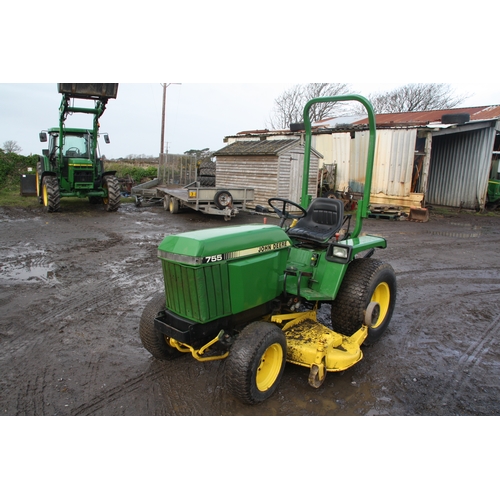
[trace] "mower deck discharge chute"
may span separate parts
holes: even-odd
[[[153,297],[143,312],[139,329],[143,345],[157,359],[171,360],[182,353],[190,353],[199,361],[224,360],[228,390],[246,404],[260,403],[270,397],[278,387],[286,361],[309,368],[309,385],[317,389],[324,382],[327,372],[345,371],[363,358],[361,346],[377,340],[388,327],[397,297],[395,273],[390,265],[371,258],[375,250],[387,248],[385,238],[361,234],[362,219],[367,217],[375,143],[375,124],[372,105],[362,96],[350,95],[312,99],[304,109],[305,146],[303,184],[301,203],[280,198],[269,199],[270,209],[262,209],[264,213],[272,211],[280,217],[280,225],[256,224],[202,230],[167,236],[158,247],[164,281],[164,290]],[[355,221],[351,230],[351,214],[344,214],[344,205],[335,199],[319,198],[311,201],[307,184],[311,146],[310,106],[325,101],[357,100],[366,107],[370,120],[370,135],[364,197],[359,201]],[[331,307],[331,328],[317,321],[317,309],[325,303]]]

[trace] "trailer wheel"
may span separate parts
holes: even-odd
[[[163,199],[163,206],[165,211],[169,211],[170,207],[170,197],[169,195],[165,195]]]
[[[280,328],[275,324],[264,322],[254,322],[244,328],[234,341],[225,365],[225,374],[229,392],[245,404],[254,404],[262,402],[269,398],[275,391],[282,377],[286,361],[286,337]]]
[[[143,345],[156,359],[165,360],[173,359],[181,354],[178,350],[173,348],[167,343],[168,339],[163,335],[157,331],[154,325],[154,321],[158,313],[165,308],[165,296],[164,292],[157,292],[151,299],[146,306],[140,319],[139,330],[140,337]]]
[[[105,204],[107,212],[112,212],[117,211],[120,205],[121,200],[121,196],[119,183],[117,178],[113,175],[106,175],[103,182],[103,186],[108,192],[108,196],[103,198],[103,203]]]
[[[179,200],[176,198],[170,195],[169,208],[171,214],[175,214],[179,213]]]
[[[229,191],[223,190],[216,192],[216,193],[214,197],[214,202],[217,207],[218,208],[222,210],[228,207],[232,207],[233,199],[233,198]]]
[[[47,175],[43,178],[42,185],[42,195],[43,203],[48,213],[60,211],[60,191],[58,179],[55,176]]]
[[[364,344],[368,345],[378,340],[388,327],[394,310],[396,298],[396,279],[394,271],[390,265],[374,259],[362,258],[354,260],[350,263],[336,298],[332,303],[331,314],[332,327],[336,332],[349,336],[356,332],[364,324],[367,311],[371,303],[376,303],[380,306],[376,309],[378,314],[372,325],[368,325],[368,335]]]

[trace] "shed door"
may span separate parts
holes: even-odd
[[[288,196],[289,199],[294,202],[300,204],[300,200],[302,192],[303,163],[304,155],[300,153],[291,152],[290,179],[290,184]]]

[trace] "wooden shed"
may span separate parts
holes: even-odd
[[[274,197],[285,198],[300,204],[301,200],[304,153],[304,144],[300,138],[279,140],[239,140],[214,153],[216,160],[216,185],[221,188],[246,187],[254,189],[254,200],[251,209],[256,205],[268,206],[267,199]],[[315,198],[317,194],[318,170],[319,160],[322,156],[316,151],[312,149],[311,154],[308,189],[308,194]]]

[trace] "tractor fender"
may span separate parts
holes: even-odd
[[[41,179],[42,181],[44,177],[49,176],[55,177],[58,175],[55,172],[51,171],[43,171],[41,175]]]
[[[112,175],[116,175],[116,171],[117,173],[116,169],[115,171],[106,171],[102,173],[102,177],[104,178],[105,176]]]

